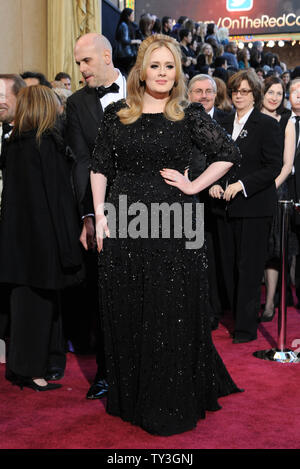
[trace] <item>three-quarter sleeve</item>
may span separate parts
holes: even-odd
[[[115,116],[115,110],[110,104],[105,111],[103,119],[99,128],[95,143],[94,149],[92,155],[90,167],[91,171],[95,173],[101,173],[110,181],[114,179],[116,168],[114,151],[113,150],[113,113]]]
[[[213,162],[222,161],[232,162],[235,166],[240,166],[241,156],[239,149],[232,139],[221,126],[206,113],[202,105],[197,103],[194,103],[189,106],[187,110],[191,128],[191,137],[194,144],[200,149],[202,154],[204,154],[208,165],[212,164]]]

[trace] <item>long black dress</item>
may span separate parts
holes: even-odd
[[[231,140],[206,114],[201,105],[190,105],[183,120],[175,122],[166,119],[163,114],[143,114],[134,124],[122,125],[116,113],[125,103],[119,102],[109,106],[106,110],[96,143],[91,167],[92,171],[102,173],[108,178],[109,186],[107,201],[115,206],[117,215],[117,235],[104,240],[104,247],[99,256],[99,279],[101,294],[109,389],[107,404],[107,412],[139,426],[152,434],[169,435],[189,430],[196,426],[198,419],[205,417],[205,410],[219,410],[218,397],[239,391],[227,371],[212,342],[207,307],[208,298],[206,245],[199,249],[186,249],[187,238],[182,238],[172,234],[165,237],[127,237],[124,228],[124,200],[118,196],[126,196],[129,211],[128,222],[134,222],[135,203],[144,204],[140,220],[158,203],[178,204],[192,203],[195,210],[195,198],[185,195],[176,188],[165,183],[159,172],[163,168],[173,168],[182,172],[188,164],[193,145],[197,145],[201,151],[200,157],[207,158],[209,163],[220,160],[239,162],[239,153]],[[111,231],[110,219],[108,215],[108,224]]]

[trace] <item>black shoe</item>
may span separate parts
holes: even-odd
[[[274,307],[270,314],[270,310],[264,310],[264,311],[259,320],[261,322],[271,322],[273,320],[275,313],[275,308]]]
[[[57,367],[53,367],[49,369],[48,368],[45,378],[46,381],[57,381],[63,378],[64,376],[64,370],[61,368]]]
[[[24,387],[26,387],[30,388],[38,392],[42,391],[46,391],[58,389],[62,387],[62,384],[48,383],[44,386],[38,385],[38,384],[34,382],[32,378],[29,378],[18,376],[11,382],[15,385],[19,386],[22,391]]]
[[[90,388],[86,396],[87,399],[99,399],[103,397],[107,394],[108,390],[108,385],[105,379],[99,379],[94,381],[94,382]]]

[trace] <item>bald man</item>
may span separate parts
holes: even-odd
[[[112,59],[112,48],[110,43],[102,34],[90,33],[79,38],[75,45],[74,56],[86,86],[73,94],[67,101],[66,111],[67,117],[67,143],[72,149],[76,157],[76,164],[73,175],[79,214],[84,223],[80,240],[86,251],[86,260],[88,285],[86,290],[80,294],[74,306],[82,310],[78,316],[80,323],[79,327],[82,332],[92,318],[98,316],[97,282],[97,263],[96,254],[93,250],[94,246],[94,232],[93,211],[93,205],[89,177],[89,165],[95,141],[105,107],[112,102],[126,97],[126,80],[114,66]],[[96,340],[98,370],[94,382],[87,394],[87,399],[97,399],[103,397],[107,391],[106,374],[104,358],[103,336],[99,325]]]
[[[67,135],[68,143],[77,157],[77,164],[75,174],[75,186],[80,216],[86,215],[88,210],[92,209],[85,200],[89,177],[89,165],[99,125],[103,117],[103,112],[106,106],[112,102],[126,97],[126,84],[125,79],[115,67],[112,61],[112,47],[108,40],[102,35],[94,33],[89,33],[79,38],[75,46],[74,53],[75,59],[86,85],[86,86],[73,94],[67,101]],[[114,89],[110,91],[110,86],[114,84]],[[89,247],[86,243],[84,247]]]

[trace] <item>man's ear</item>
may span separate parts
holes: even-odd
[[[112,62],[112,57],[111,52],[107,49],[105,49],[103,53],[105,63],[108,65]]]

